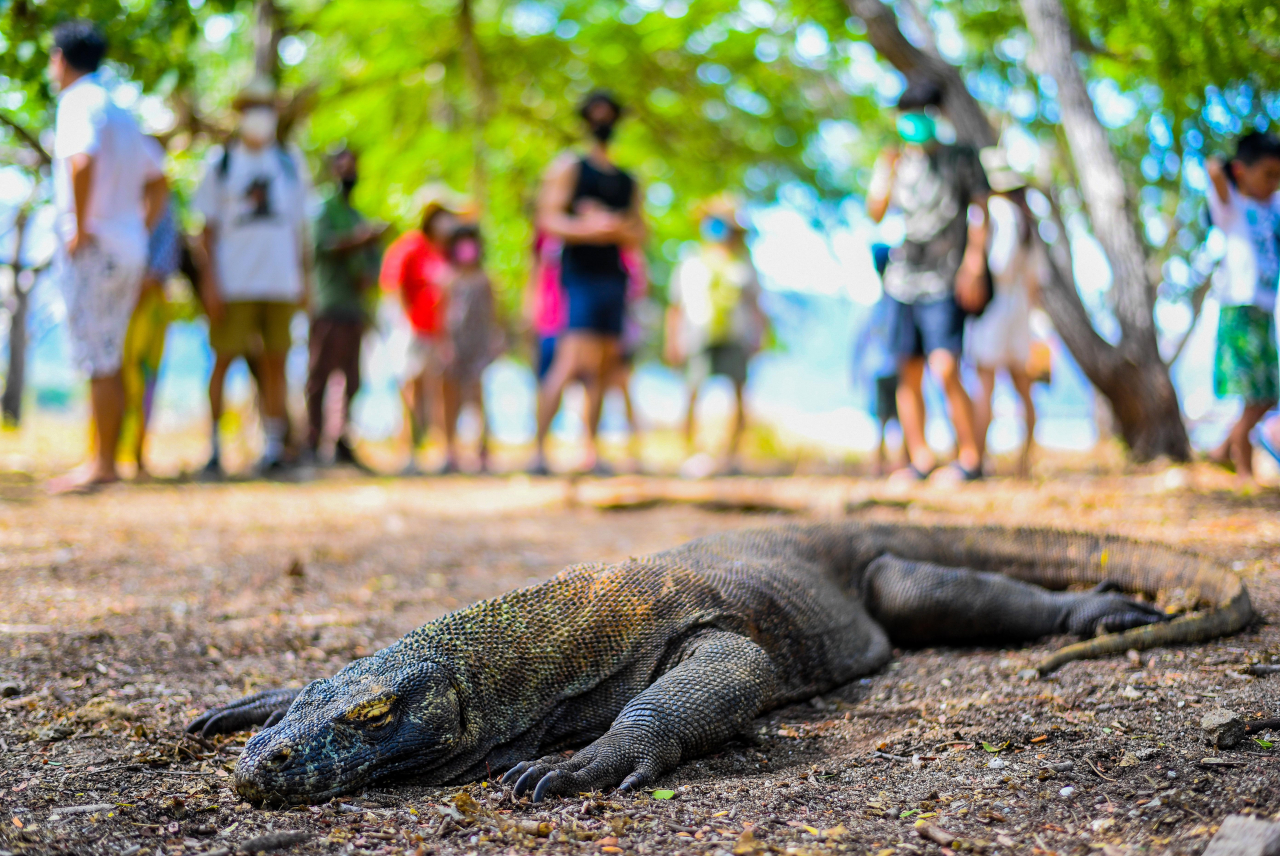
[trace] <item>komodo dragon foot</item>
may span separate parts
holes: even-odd
[[[277,689],[257,693],[227,704],[212,708],[187,725],[186,732],[206,737],[242,731],[254,725],[272,726],[281,720],[294,700],[301,691],[297,689]]]

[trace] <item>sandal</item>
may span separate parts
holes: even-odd
[[[891,474],[891,478],[901,481],[908,482],[922,482],[927,481],[932,474],[937,468],[935,467],[931,468],[926,471],[909,462],[906,466],[898,470]]]

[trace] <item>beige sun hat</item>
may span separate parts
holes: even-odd
[[[437,211],[442,210],[465,218],[474,212],[474,206],[469,199],[441,182],[430,182],[419,188],[413,195],[411,203],[412,210],[418,212],[418,216],[423,222]]]
[[[724,192],[704,200],[695,207],[694,212],[695,219],[699,221],[709,217],[714,217],[722,220],[740,230],[745,231],[749,228],[749,224],[741,197],[731,192]]]
[[[255,106],[267,106],[279,109],[280,99],[278,90],[274,82],[268,77],[261,75],[256,75],[234,96],[232,103],[233,109],[240,111]]]
[[[999,147],[994,146],[981,149],[979,155],[983,167],[991,190],[996,193],[1005,193],[1029,186],[1029,180],[1025,175],[1010,166],[1005,152]]]

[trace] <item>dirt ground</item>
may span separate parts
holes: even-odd
[[[666,505],[607,512],[566,502],[566,481],[519,478],[389,480],[337,476],[306,484],[151,485],[118,487],[93,497],[45,499],[27,477],[0,475],[0,820],[0,854],[223,854],[276,847],[283,853],[873,853],[1199,853],[1226,814],[1280,812],[1280,755],[1251,740],[1248,750],[1212,751],[1200,735],[1199,718],[1220,704],[1247,718],[1276,717],[1279,679],[1243,677],[1242,664],[1280,660],[1280,632],[1266,622],[1216,643],[1068,665],[1049,681],[1025,681],[1017,675],[1056,643],[1018,650],[929,650],[900,652],[888,669],[828,696],[760,718],[758,745],[735,745],[667,773],[654,787],[675,792],[669,800],[607,792],[529,806],[492,782],[444,789],[393,783],[322,806],[267,812],[239,801],[228,776],[247,734],[205,745],[183,737],[182,726],[202,709],[252,690],[319,678],[453,608],[540,579],[577,560],[613,560],[657,550],[718,530],[807,518]],[[1260,614],[1273,618],[1280,605],[1280,491],[1240,492],[1222,476],[1200,467],[1125,474],[1068,467],[1037,483],[997,481],[961,489],[896,492],[882,484],[856,483],[861,500],[839,513],[863,518],[1046,525],[1111,532],[1176,544],[1223,558],[1245,576]],[[945,848],[919,835],[919,819],[959,837]],[[814,477],[815,492],[839,482]]]

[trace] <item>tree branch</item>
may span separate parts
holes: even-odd
[[[15,120],[4,113],[0,111],[0,122],[12,129],[17,136],[37,155],[44,166],[52,164],[52,158],[40,143],[35,135]]]

